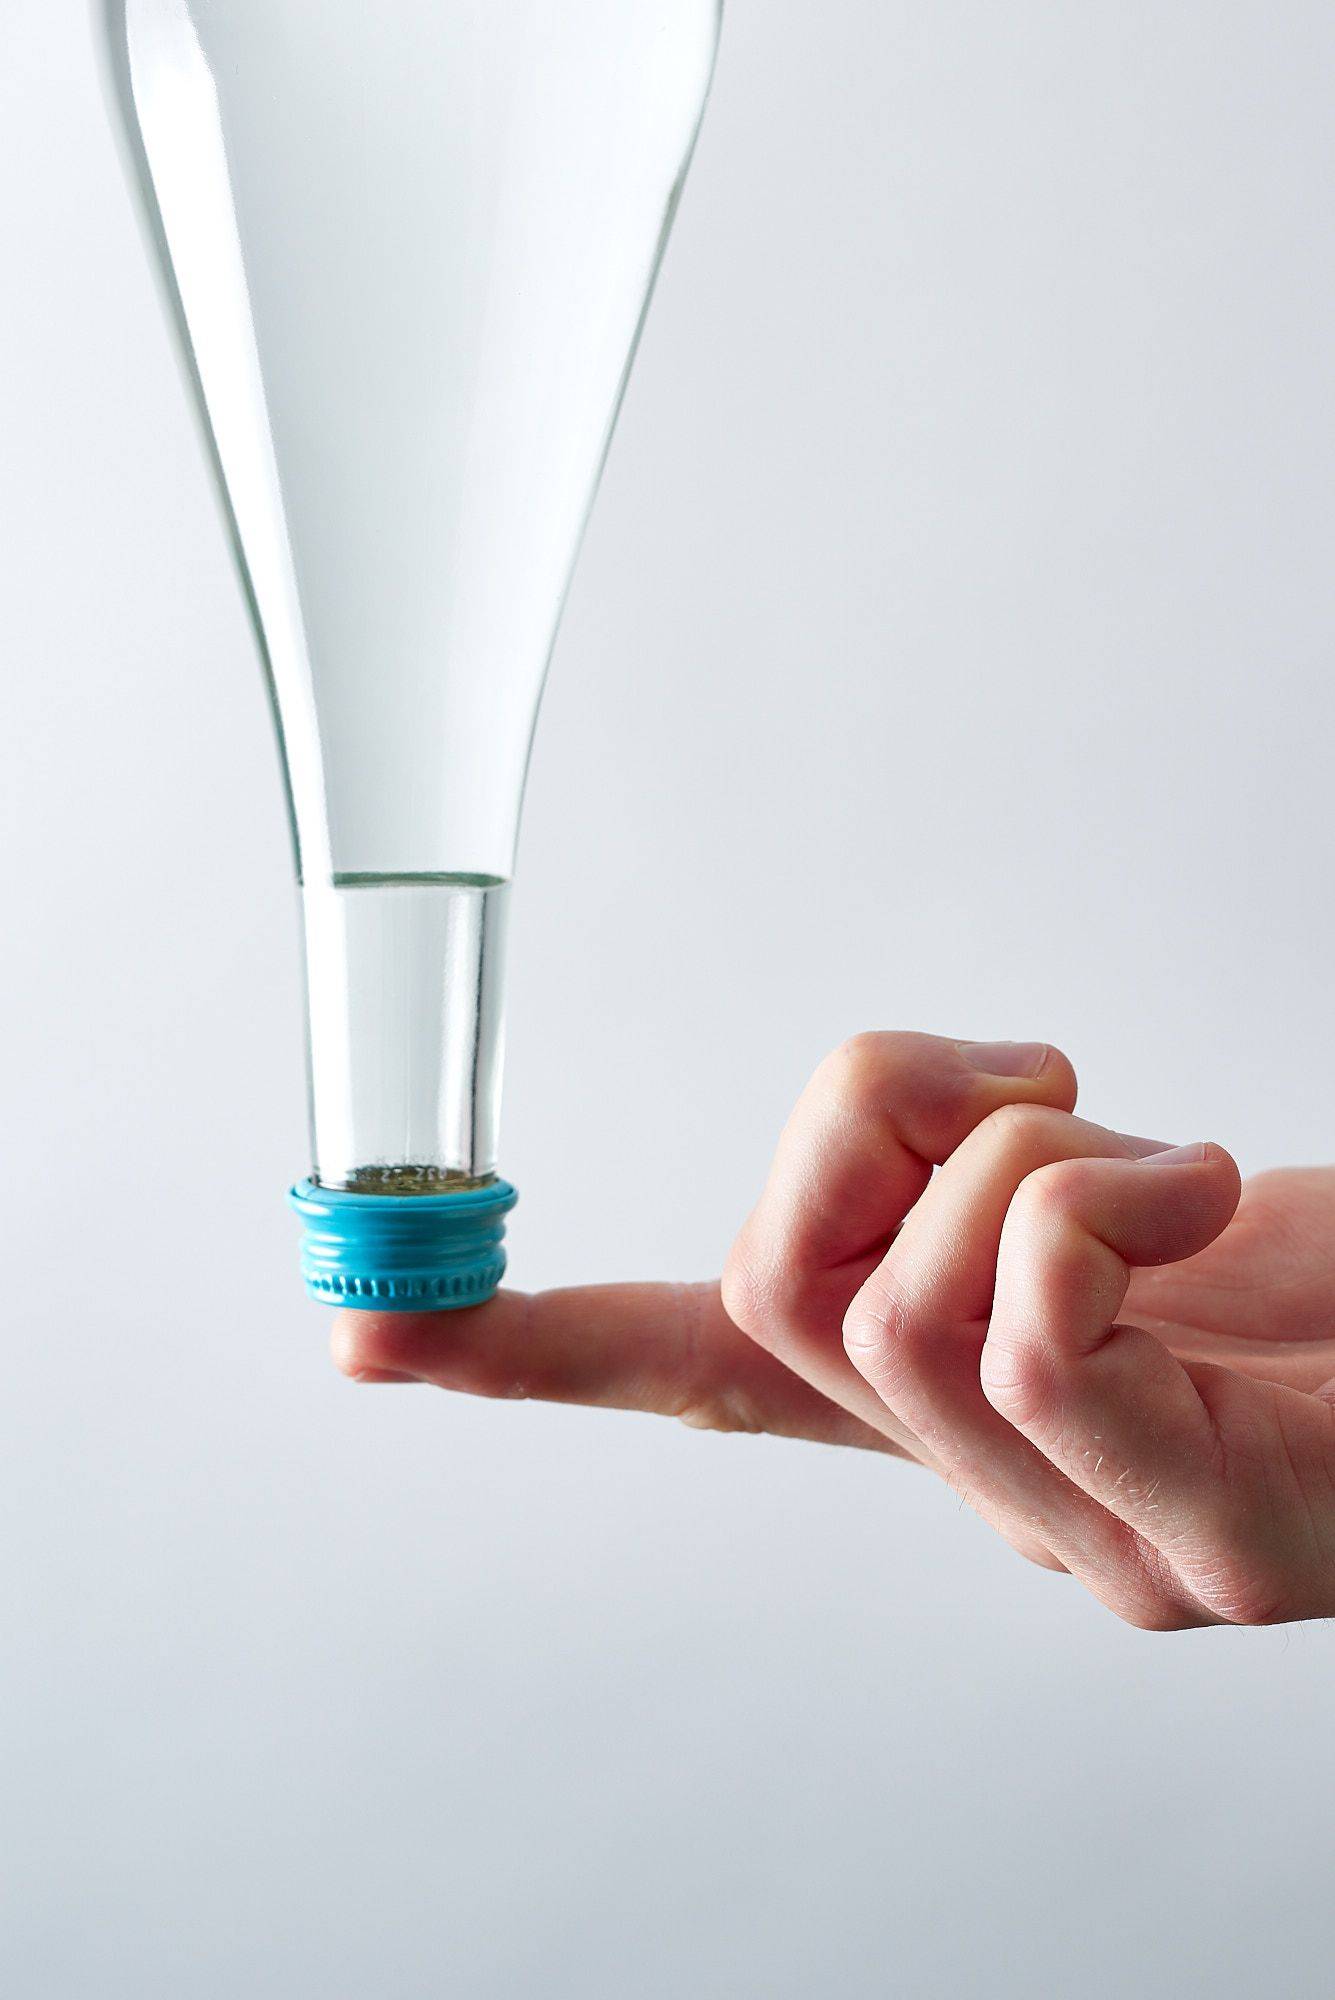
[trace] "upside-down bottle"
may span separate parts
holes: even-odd
[[[217,477],[278,721],[300,884],[307,973],[312,1172],[292,1194],[305,1222],[302,1269],[312,1296],[357,1306],[416,1311],[479,1302],[499,1283],[511,1187],[496,1176],[506,912],[530,742],[557,623],[709,88],[722,0],[99,0],[115,103]]]

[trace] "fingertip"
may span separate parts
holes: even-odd
[[[1236,1160],[1229,1150],[1217,1142],[1208,1141],[1204,1143],[1205,1163],[1224,1168],[1233,1176],[1241,1181],[1241,1171]]]
[[[1046,1221],[1060,1231],[1073,1224],[1115,1250],[1134,1266],[1181,1261],[1203,1249],[1226,1227],[1237,1207],[1242,1185],[1236,1164],[1225,1148],[1213,1143],[1199,1142],[1138,1157],[1089,1157],[1056,1162],[1030,1176],[1019,1198],[1031,1221]]]
[[[1196,1141],[1185,1144],[1171,1145],[1161,1141],[1138,1140],[1127,1134],[1117,1134],[1129,1144],[1143,1149],[1139,1158],[1142,1164],[1235,1164],[1232,1155],[1217,1141]]]
[[[1050,1045],[1042,1042],[994,1041],[990,1042],[967,1042],[959,1046],[959,1052],[972,1068],[988,1076],[1032,1080],[1037,1079],[1050,1064],[1052,1053]]]
[[[1181,1175],[1190,1174],[1195,1182],[1231,1190],[1234,1203],[1240,1198],[1242,1182],[1241,1172],[1235,1159],[1227,1149],[1217,1142],[1204,1141],[1169,1147],[1162,1147],[1140,1157],[1132,1164]]]
[[[331,1333],[330,1350],[335,1367],[348,1378],[362,1384],[381,1382],[407,1382],[421,1379],[417,1371],[404,1363],[405,1334],[411,1330],[403,1323],[410,1318],[420,1328],[423,1316],[379,1314],[348,1310],[338,1313]]]
[[[1054,1045],[1049,1045],[1049,1059],[1037,1080],[1044,1093],[1044,1101],[1066,1111],[1073,1111],[1077,1102],[1079,1085],[1074,1065],[1062,1050]]]
[[[349,1312],[339,1312],[333,1324],[330,1339],[330,1354],[335,1368],[349,1379],[362,1380],[368,1368],[374,1369],[376,1363],[368,1357],[365,1321],[370,1317]]]
[[[1212,1170],[1211,1177],[1218,1188],[1221,1207],[1224,1211],[1226,1221],[1232,1219],[1241,1200],[1243,1185],[1241,1169],[1229,1150],[1217,1142],[1204,1142],[1202,1166]]]
[[[959,1041],[953,1046],[970,1074],[970,1082],[996,1096],[999,1089],[1006,1102],[1029,1102],[1069,1112],[1074,1109],[1078,1094],[1078,1078],[1070,1060],[1056,1044],[1034,1041]]]
[[[372,1312],[351,1309],[338,1313],[331,1335],[331,1355],[339,1371],[360,1383],[395,1380],[419,1382],[481,1395],[507,1394],[518,1351],[523,1353],[524,1295],[502,1291],[486,1304],[426,1312]]]

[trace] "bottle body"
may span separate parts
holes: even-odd
[[[719,0],[266,0],[263,0],[101,0],[116,101],[217,478],[278,721],[301,891],[308,976],[313,1157],[319,1181],[334,1188],[436,1191],[493,1174],[502,1044],[504,915],[534,722],[562,606],[707,95],[718,35]]]

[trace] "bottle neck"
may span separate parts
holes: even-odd
[[[325,1188],[365,1193],[432,1195],[486,1183],[494,1176],[503,1054],[503,985],[508,883],[475,875],[344,875],[302,890],[308,1005],[308,1068],[314,1177]]]

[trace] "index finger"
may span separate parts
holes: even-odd
[[[486,1398],[542,1400],[673,1416],[699,1429],[756,1432],[893,1451],[886,1438],[825,1397],[744,1335],[724,1313],[717,1284],[622,1284],[557,1290],[530,1295],[504,1290],[486,1305],[457,1311],[416,1314],[345,1312],[336,1320],[332,1341],[335,1363],[352,1379],[367,1383],[413,1382]]]

